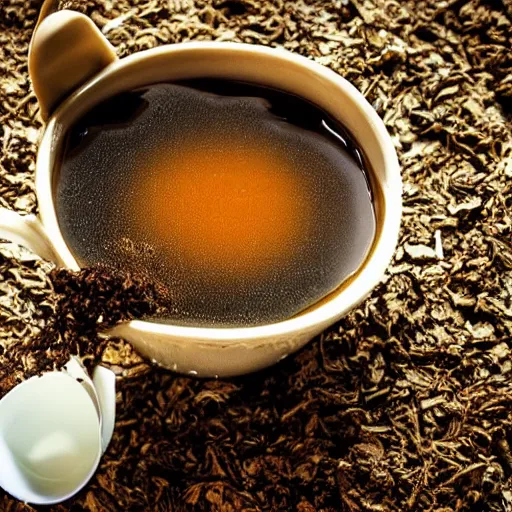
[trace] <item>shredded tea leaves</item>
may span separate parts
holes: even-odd
[[[88,337],[78,347],[116,371],[118,396],[115,435],[92,482],[71,501],[43,509],[52,512],[512,512],[512,118],[512,6],[509,0],[91,0],[61,0],[59,4],[89,14],[122,56],[167,43],[194,40],[223,40],[278,46],[305,55],[339,72],[360,90],[383,118],[398,150],[404,181],[404,214],[400,244],[384,281],[362,305],[296,355],[263,372],[232,380],[204,381],[168,373],[143,361],[126,342]],[[5,0],[0,3],[0,205],[30,214],[36,211],[33,176],[40,123],[28,76],[25,56],[41,0]],[[32,357],[29,348],[53,314],[57,299],[49,280],[50,265],[9,244],[0,244],[0,370],[16,361],[16,371],[2,376],[2,393],[10,374],[13,384],[64,359],[68,344],[50,345]],[[42,509],[25,505],[0,490],[0,512],[31,512]]]
[[[0,398],[14,387],[22,379],[63,367],[72,355],[81,356],[86,367],[91,370],[99,363],[107,343],[99,334],[121,322],[136,319],[142,319],[162,312],[161,300],[155,286],[127,274],[102,267],[94,267],[75,272],[63,269],[55,269],[49,275],[56,296],[54,309],[46,310],[45,324],[40,333],[30,340],[24,340],[10,346],[0,367]],[[31,362],[29,370],[23,369],[27,359]]]

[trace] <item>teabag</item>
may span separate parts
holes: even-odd
[[[318,108],[290,94],[237,82],[203,80],[179,85],[160,84],[119,95],[103,103],[78,122],[69,133],[62,158],[56,197],[56,210],[63,234],[80,265],[105,264],[132,272],[159,284],[166,291],[167,315],[162,320],[175,324],[224,327],[258,325],[285,320],[309,307],[337,288],[362,265],[375,235],[375,216],[366,173],[359,152],[343,129]]]

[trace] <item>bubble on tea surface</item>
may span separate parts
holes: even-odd
[[[309,307],[333,291],[360,267],[373,241],[376,224],[366,176],[344,133],[319,109],[286,93],[225,81],[203,81],[179,85],[159,84],[112,98],[79,121],[70,132],[62,160],[56,196],[57,213],[63,234],[80,264],[104,263],[140,273],[167,289],[169,308],[165,321],[175,324],[207,326],[254,326],[284,320]]]

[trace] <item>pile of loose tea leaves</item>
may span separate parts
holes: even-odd
[[[236,41],[282,47],[320,62],[349,79],[378,111],[392,136],[400,158],[404,182],[404,213],[399,247],[384,279],[368,300],[300,352],[265,372],[229,380],[195,380],[152,367],[121,340],[96,341],[92,332],[74,343],[51,344],[44,353],[35,343],[58,309],[59,296],[49,280],[52,266],[13,244],[0,244],[0,367],[3,372],[11,360],[20,362],[12,382],[41,370],[39,364],[58,364],[67,354],[95,346],[88,357],[111,368],[118,375],[117,418],[114,438],[90,484],[69,502],[43,509],[53,512],[155,511],[498,512],[512,512],[512,43],[512,4],[505,0],[63,0],[58,7],[77,9],[90,16],[122,56],[167,43],[194,40]],[[33,178],[37,141],[42,127],[28,78],[27,49],[41,0],[3,0],[0,4],[0,205],[27,213],[36,212]],[[0,512],[37,511],[0,491]]]
[[[27,378],[44,372],[62,368],[69,360],[72,355],[80,356],[85,366],[91,371],[99,364],[108,341],[101,333],[121,322],[148,317],[163,312],[164,308],[159,305],[162,301],[155,286],[148,282],[117,270],[99,267],[84,269],[78,272],[57,268],[51,271],[49,275],[54,292],[54,307],[46,310],[47,314],[41,331],[36,335],[12,344],[4,351],[0,368],[0,398],[17,384]]]

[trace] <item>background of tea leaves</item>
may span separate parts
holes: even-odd
[[[60,5],[87,12],[116,47],[119,56],[167,43],[190,40],[224,40],[282,46],[325,64],[352,81],[383,117],[398,150],[404,178],[404,215],[400,244],[384,281],[365,303],[294,357],[267,371],[231,381],[197,381],[150,368],[124,342],[112,342],[102,358],[119,374],[118,415],[114,440],[91,484],[72,501],[45,510],[99,511],[188,510],[223,511],[512,511],[512,259],[511,236],[512,186],[512,3],[508,0],[221,0],[60,1]],[[24,212],[36,212],[33,184],[34,161],[41,124],[27,74],[26,53],[41,1],[0,0],[0,205]],[[9,354],[30,341],[56,303],[47,276],[52,266],[11,244],[0,244],[0,365],[6,366]],[[0,511],[34,511],[0,491]],[[35,362],[24,356],[27,373]]]

